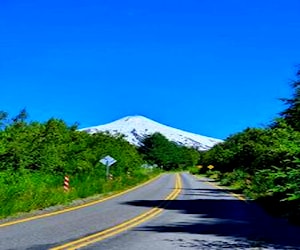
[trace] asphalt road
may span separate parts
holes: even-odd
[[[183,249],[300,249],[300,227],[290,225],[283,219],[273,218],[269,216],[258,206],[250,202],[246,203],[233,196],[225,190],[220,189],[205,180],[200,180],[188,174],[183,173],[181,177],[182,182],[181,193],[175,200],[169,200],[157,216],[132,228],[101,241],[88,245],[81,249],[127,249],[131,250],[162,249],[166,250]],[[154,182],[118,197],[101,203],[70,212],[4,227],[0,227],[0,249],[50,249],[98,232],[117,225],[157,207],[174,189],[176,181],[175,174],[166,174]]]
[[[168,206],[163,213],[154,219],[139,226],[129,231],[95,244],[89,246],[83,249],[95,249],[100,250],[105,249],[114,250],[118,249],[145,250],[161,249],[166,250],[185,249],[199,249],[204,250],[227,249],[300,249],[300,227],[290,225],[283,219],[273,218],[269,216],[259,207],[254,203],[242,201],[231,195],[228,191],[219,189],[211,184],[207,184],[207,180],[200,180],[188,174],[182,174],[182,191],[180,196],[175,200],[170,202]],[[153,207],[159,200],[142,200],[130,201],[124,204],[136,207]]]
[[[150,209],[147,207],[137,207],[124,204],[127,202],[141,199],[150,200],[159,200],[163,199],[173,190],[175,181],[175,176],[170,174],[166,174],[152,183],[110,200],[98,204],[73,211],[53,216],[30,221],[9,226],[0,227],[0,250],[8,249],[19,250],[29,249],[33,250],[48,249],[103,230],[110,227],[117,225],[131,218],[135,217]]]

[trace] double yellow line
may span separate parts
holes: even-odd
[[[146,221],[147,221],[161,213],[167,206],[170,201],[176,199],[180,193],[182,187],[180,175],[176,173],[176,178],[175,189],[165,198],[163,202],[156,207],[151,209],[148,211],[120,224],[97,233],[79,239],[50,249],[53,250],[62,250],[66,249],[70,250],[74,249],[78,249],[89,245],[103,240],[107,238],[118,234],[136,226]]]

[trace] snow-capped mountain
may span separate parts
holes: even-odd
[[[212,138],[188,132],[178,129],[167,126],[154,121],[142,116],[128,116],[119,120],[103,125],[97,126],[81,129],[81,131],[85,131],[88,133],[108,132],[113,135],[122,134],[128,142],[137,146],[141,146],[143,144],[141,142],[143,138],[156,132],[163,134],[166,138],[180,145],[182,145],[195,148],[199,150],[206,150],[210,148],[216,144],[222,142],[222,140]]]

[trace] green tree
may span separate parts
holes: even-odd
[[[4,111],[0,111],[0,129],[5,127],[6,124],[6,120],[8,116],[8,113]]]
[[[282,99],[288,107],[282,113],[281,111],[281,116],[285,119],[287,123],[295,129],[295,130],[300,131],[300,118],[299,120],[300,114],[300,69],[299,69],[296,74],[296,80],[293,81],[292,86],[292,87],[294,91],[292,98],[282,98]]]
[[[12,119],[13,122],[16,123],[25,122],[25,121],[28,117],[29,116],[27,111],[25,108],[21,110],[18,115],[13,118]]]
[[[145,160],[152,164],[156,164],[160,166],[165,170],[171,170],[195,165],[198,161],[199,157],[199,153],[194,149],[192,149],[177,145],[176,143],[170,141],[163,135],[159,133],[155,133],[149,136],[148,136],[142,141],[143,145],[139,148],[139,152],[144,155]]]

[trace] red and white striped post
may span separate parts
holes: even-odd
[[[67,192],[69,191],[69,178],[70,177],[66,176],[64,178],[64,191]]]

